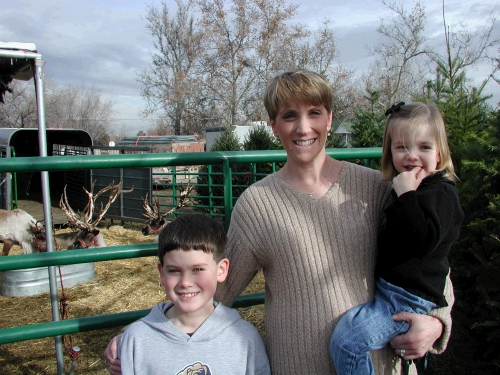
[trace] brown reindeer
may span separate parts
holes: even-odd
[[[37,252],[38,250],[33,241],[34,237],[30,226],[36,224],[36,220],[31,215],[20,209],[8,210],[0,209],[0,242],[3,242],[3,248],[2,255],[6,257],[9,253],[12,246],[16,244],[21,246],[24,254],[27,254]]]
[[[59,205],[68,218],[70,227],[76,229],[72,232],[55,234],[54,241],[57,250],[68,249],[79,249],[93,247],[106,247],[104,239],[97,226],[111,205],[121,193],[127,193],[133,191],[134,187],[128,190],[122,190],[122,181],[115,185],[113,182],[99,191],[95,196],[93,192],[96,182],[94,181],[89,192],[84,188],[88,198],[88,203],[83,210],[81,214],[76,214],[69,204],[66,193],[66,185],[60,200]],[[32,229],[35,234],[37,245],[41,251],[46,251],[45,230],[34,226]],[[103,208],[102,202],[99,211],[93,221],[95,206],[95,202],[97,198],[109,191],[109,200]]]
[[[79,230],[70,232],[53,234],[55,251],[66,250],[94,247],[105,247],[106,245],[103,238],[98,229],[94,229],[93,231],[81,231]],[[38,251],[43,252],[47,251],[45,227],[41,227],[36,225],[31,227],[34,237],[33,241]]]
[[[187,206],[190,202],[189,195],[194,187],[189,185],[179,193],[179,197],[178,204],[170,210],[164,214],[161,213],[159,200],[153,196],[154,205],[151,205],[148,200],[147,197],[143,198],[143,208],[144,212],[141,214],[148,219],[148,225],[142,229],[143,235],[159,234],[164,227],[170,222],[165,219],[166,217],[174,212],[178,209]]]

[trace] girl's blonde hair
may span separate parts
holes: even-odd
[[[327,80],[321,75],[317,73],[305,70],[295,70],[280,74],[272,79],[267,86],[264,97],[264,104],[270,119],[275,120],[280,106],[285,106],[295,99],[299,102],[315,105],[324,105],[328,112],[332,112],[333,89]]]
[[[419,102],[415,102],[409,104],[403,105],[393,111],[388,117],[384,133],[384,139],[382,159],[382,178],[389,181],[393,179],[398,173],[394,166],[392,159],[391,144],[393,134],[403,131],[412,134],[418,128],[424,125],[429,126],[436,140],[439,157],[439,161],[436,167],[436,171],[445,171],[444,177],[452,181],[457,179],[455,174],[447,139],[446,131],[444,121],[437,107],[431,103],[427,104]]]

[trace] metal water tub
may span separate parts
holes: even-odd
[[[34,268],[4,271],[0,273],[1,280],[0,295],[9,297],[30,296],[49,292],[50,288],[49,286],[48,267],[43,267],[39,268]],[[84,263],[80,264],[76,264],[60,266],[61,270],[64,288],[72,287],[81,283],[93,280],[95,277],[94,263]],[[60,287],[60,275],[59,270],[56,266],[56,272],[57,286]]]

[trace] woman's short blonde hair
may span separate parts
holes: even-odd
[[[387,121],[384,133],[384,139],[382,161],[382,178],[389,181],[393,179],[398,173],[393,164],[391,148],[392,136],[398,132],[403,131],[408,132],[411,134],[419,127],[425,125],[429,126],[435,137],[439,154],[439,161],[435,171],[445,171],[445,177],[452,181],[457,179],[456,178],[449,148],[444,121],[437,107],[431,103],[427,104],[419,102],[415,102],[409,104],[403,105],[390,114]]]
[[[295,100],[299,102],[315,105],[324,105],[328,112],[332,112],[333,89],[327,80],[321,75],[314,72],[303,70],[295,70],[280,74],[271,80],[266,89],[264,97],[264,104],[270,119],[274,121],[278,113],[280,107],[286,105]]]

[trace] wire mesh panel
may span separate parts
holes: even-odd
[[[57,144],[53,144],[52,153],[53,156],[61,156],[84,155],[89,155],[91,152],[89,147],[77,146],[73,145]]]
[[[152,177],[151,168],[148,167],[144,168],[120,168],[92,170],[91,176],[92,182],[96,181],[94,189],[94,193],[96,193],[111,183],[117,184],[122,181],[122,189],[126,190],[134,188],[133,192],[121,194],[111,206],[106,213],[106,217],[112,219],[117,219],[129,221],[144,221],[142,214],[142,198],[147,196],[151,198]],[[110,195],[105,194],[97,198],[95,205],[106,204]]]

